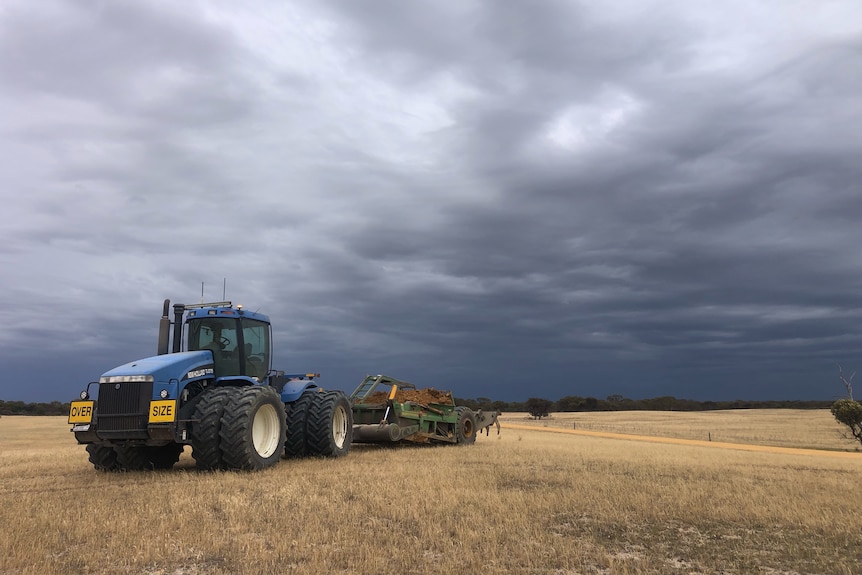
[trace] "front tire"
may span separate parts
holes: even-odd
[[[134,471],[151,470],[152,466],[150,460],[147,446],[135,446],[131,447],[121,446],[115,448],[118,463],[121,469],[127,471]]]
[[[285,439],[286,430],[284,404],[276,391],[271,387],[252,386],[242,388],[225,409],[220,430],[221,448],[224,461],[229,468],[249,470],[259,470],[273,465],[280,460]]]
[[[113,447],[96,444],[87,444],[86,449],[89,455],[88,459],[93,464],[95,469],[99,471],[109,472],[120,471],[121,466],[118,461],[118,455]]]
[[[307,426],[307,442],[309,454],[332,457],[338,457],[346,455],[349,451],[352,440],[353,422],[351,404],[342,391],[329,391],[317,394],[309,408]]]
[[[167,470],[172,468],[178,461],[184,449],[184,445],[175,443],[171,443],[166,445],[149,448],[150,454],[150,464],[154,470]]]
[[[160,446],[146,446],[116,447],[118,465],[124,470],[131,471],[154,470],[170,470],[178,460],[183,450],[183,446],[175,442]]]

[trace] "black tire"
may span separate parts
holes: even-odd
[[[349,451],[352,440],[353,422],[351,404],[342,391],[329,391],[316,394],[308,410],[306,442],[309,454],[314,455],[332,457],[338,457],[346,455]]]
[[[147,448],[150,450],[149,456],[152,469],[159,470],[164,470],[171,469],[178,461],[184,449],[184,445],[175,443],[166,444],[168,445]]]
[[[121,469],[129,471],[154,470],[169,470],[178,461],[184,445],[173,443],[162,446],[147,446],[119,447],[115,448],[117,455],[117,461]]]
[[[89,461],[94,465],[95,469],[99,471],[112,472],[122,470],[117,458],[117,453],[113,447],[96,444],[87,444],[86,449],[89,455]]]
[[[131,471],[152,470],[152,465],[150,459],[149,447],[145,446],[135,446],[133,447],[116,447],[117,459],[119,465],[123,470]]]
[[[458,416],[455,429],[456,443],[469,445],[475,443],[477,432],[477,425],[475,415],[471,409],[459,405],[456,409]]]
[[[284,447],[284,457],[289,458],[297,458],[302,457],[308,454],[307,445],[307,419],[309,407],[318,393],[316,389],[308,389],[302,393],[298,399],[293,402],[285,404],[286,420],[287,432]]]
[[[285,439],[286,427],[284,405],[278,393],[272,387],[258,386],[249,386],[241,389],[226,408],[223,415],[220,433],[222,454],[225,464],[231,469],[258,470],[272,466],[280,460]]]
[[[193,416],[194,421],[191,438],[192,454],[198,468],[205,470],[214,470],[223,469],[225,465],[222,455],[220,433],[225,406],[239,393],[239,388],[229,387],[222,387],[206,391],[198,403]]]

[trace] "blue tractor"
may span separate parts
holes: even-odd
[[[197,467],[205,470],[228,469],[259,470],[276,464],[282,457],[319,456],[342,456],[348,453],[352,440],[353,418],[350,402],[342,391],[325,391],[316,384],[317,373],[289,374],[271,368],[272,347],[271,326],[268,316],[225,302],[173,306],[174,320],[169,319],[170,300],[165,300],[159,329],[158,354],[122,365],[104,373],[97,382],[90,382],[77,400],[72,401],[68,420],[79,444],[86,444],[90,462],[100,471],[170,469],[179,459],[185,445],[190,445]]]

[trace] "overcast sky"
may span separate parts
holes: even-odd
[[[862,3],[848,1],[651,1],[263,2],[102,2],[6,0],[0,5],[0,302],[0,400],[66,401],[112,366],[154,354],[162,300],[189,303],[221,299],[225,279],[228,298],[272,317],[279,369],[322,372],[325,387],[352,390],[367,373],[383,373],[465,396],[512,400],[619,394],[634,398],[668,395],[698,399],[832,399],[843,395],[837,369],[862,369]]]

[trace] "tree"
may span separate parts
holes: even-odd
[[[553,402],[549,400],[540,398],[530,398],[525,402],[525,406],[529,414],[535,418],[540,419],[549,415],[551,407],[553,406]]]
[[[862,444],[862,402],[846,398],[837,400],[831,407],[831,411],[836,420],[847,427],[854,439]]]
[[[831,407],[831,412],[837,421],[848,428],[849,432],[855,440],[862,444],[862,403],[853,399],[852,386],[852,382],[855,372],[847,379],[844,375],[839,365],[839,377],[847,391],[848,397],[835,401]]]

